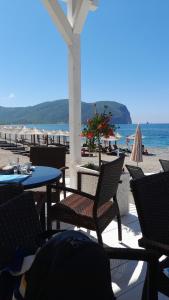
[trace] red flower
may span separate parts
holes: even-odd
[[[108,135],[111,136],[115,136],[114,133],[113,129],[111,127],[108,132]]]
[[[94,135],[92,132],[88,132],[87,134],[87,138],[90,139],[91,139],[95,136]]]

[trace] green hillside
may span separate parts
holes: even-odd
[[[0,124],[26,124],[33,123],[31,124],[44,123],[68,123],[69,114],[68,109],[68,102],[67,98],[62,100],[58,100],[37,104],[39,105],[24,107],[17,107],[13,108],[5,107],[0,106]],[[130,114],[126,106],[117,102],[111,101],[99,101],[95,103],[98,112],[104,112],[104,106],[107,106],[107,112],[111,112],[113,117],[113,124],[122,124],[131,123],[131,119]],[[88,118],[91,118],[94,113],[94,103],[90,103],[82,102],[82,123],[85,123]]]

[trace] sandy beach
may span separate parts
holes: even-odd
[[[160,169],[159,157],[160,158],[169,160],[169,148],[148,148],[148,152],[152,154],[153,155],[143,155],[143,162],[140,162],[139,165],[143,170],[145,172],[158,172]],[[19,162],[22,163],[29,161],[29,158],[25,156],[17,154],[13,154],[10,150],[4,150],[0,149],[0,167],[1,167],[17,160],[18,156],[19,158]],[[94,157],[82,157],[82,164],[84,164],[88,162],[93,162],[97,164],[98,164],[98,154],[95,154]],[[102,159],[105,160],[110,161],[116,159],[116,156],[112,156],[104,154],[102,154]],[[125,158],[125,164],[129,164],[136,165],[136,163],[130,160],[130,154],[128,154]],[[67,154],[66,157],[66,165],[69,166],[69,154]],[[68,170],[66,176],[69,176],[69,172]]]
[[[169,160],[169,148],[148,148],[148,151],[150,155],[143,155],[143,162],[140,162],[139,165],[143,170],[145,172],[157,172],[159,171],[161,167],[159,161],[160,158]],[[93,162],[98,164],[98,153],[97,156],[93,158],[89,158],[89,157],[82,158],[82,162]],[[111,155],[102,154],[101,158],[104,160],[110,161],[116,159],[116,156],[109,156]],[[131,161],[130,158],[130,154],[127,154],[126,158],[125,156],[125,164],[137,165],[136,162]]]

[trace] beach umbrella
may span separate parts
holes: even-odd
[[[140,125],[138,123],[138,126],[137,126],[135,135],[134,142],[131,155],[130,160],[137,162],[137,166],[138,164],[138,163],[143,161],[142,156],[142,137]]]
[[[115,142],[119,140],[120,140],[121,136],[122,137],[119,133],[115,133],[115,135],[107,137],[106,139],[106,137],[102,137],[101,140],[102,141],[109,142],[113,141],[111,142]]]
[[[38,139],[39,135],[43,135],[43,134],[42,130],[36,128],[32,128],[30,132],[31,136],[32,138],[33,136],[33,143],[35,146],[36,142],[36,135],[39,143],[40,143],[40,140]]]
[[[18,134],[27,135],[31,136],[31,141],[33,138],[33,143],[35,146],[35,136],[38,135],[36,136],[40,135],[44,135],[43,134],[42,130],[40,130],[36,128],[29,128],[25,127],[19,132],[18,133]]]

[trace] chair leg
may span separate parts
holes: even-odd
[[[46,224],[45,209],[45,202],[44,202],[40,212],[40,221],[43,231],[47,230],[46,229]]]
[[[142,300],[157,300],[158,298],[158,286],[157,282],[158,272],[158,261],[154,261],[150,262],[147,262],[147,270],[145,279],[142,294]]]
[[[60,221],[57,221],[56,219],[56,229],[59,230],[60,230]]]
[[[116,206],[117,210],[117,218],[118,232],[118,239],[121,243],[122,239],[122,232],[121,219],[120,212],[118,204],[116,194],[113,198],[114,202],[115,202],[117,207]]]
[[[101,232],[100,234],[100,230],[97,230],[96,233],[97,233],[98,243],[103,246],[103,242]]]
[[[66,184],[65,179],[65,170],[62,171],[63,175],[63,177],[62,175],[63,179],[62,177],[63,183],[64,188]],[[63,194],[64,194],[64,198],[66,198],[66,191],[64,191]]]
[[[95,221],[96,234],[97,234],[98,243],[103,246],[103,242],[101,233],[97,222],[97,218]]]
[[[148,286],[147,283],[148,278],[147,280],[148,275],[146,271],[146,275],[143,288],[142,293],[142,298],[140,299],[144,300],[148,300],[148,299],[147,296],[148,298],[147,291]]]
[[[121,222],[121,218],[119,214],[117,216],[118,232],[118,239],[121,243],[122,239],[122,233]]]

